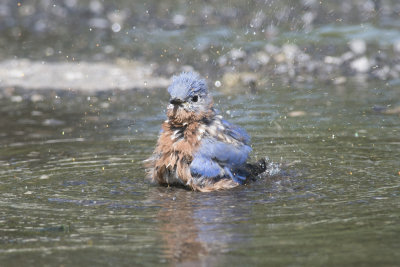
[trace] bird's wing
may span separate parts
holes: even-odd
[[[244,129],[236,125],[232,124],[227,121],[223,119],[221,119],[221,122],[222,124],[225,128],[225,132],[233,138],[238,141],[242,142],[246,145],[250,145],[250,137]]]
[[[214,134],[212,131],[207,133],[207,135],[203,138],[199,147],[190,166],[191,172],[193,176],[201,176],[207,178],[230,177],[237,182],[241,183],[247,178],[235,172],[236,167],[243,165],[246,161],[251,150],[249,143],[249,138],[246,132],[237,126],[235,126],[225,121],[223,121],[224,128]]]

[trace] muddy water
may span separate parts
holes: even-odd
[[[341,88],[322,85],[289,87],[274,86],[254,92],[226,92],[212,88],[217,105],[226,118],[246,128],[252,137],[253,158],[268,156],[275,162],[292,163],[287,176],[270,178],[226,192],[200,193],[151,185],[145,180],[142,160],[149,156],[155,144],[167,99],[164,88],[150,92],[131,91],[102,93],[90,96],[72,93],[54,93],[41,96],[17,90],[2,94],[0,104],[0,258],[3,265],[54,265],[63,264],[85,266],[89,264],[122,265],[142,264],[147,265],[172,263],[226,265],[262,264],[283,265],[396,265],[399,261],[400,131],[399,114],[387,114],[400,104],[399,86],[386,84],[347,84]]]

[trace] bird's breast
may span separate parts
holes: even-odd
[[[163,123],[163,130],[160,136],[157,150],[160,155],[159,159],[156,163],[156,169],[160,170],[164,173],[159,175],[163,176],[166,183],[171,183],[174,179],[178,178],[185,183],[191,179],[190,166],[194,156],[199,147],[202,135],[205,131],[201,130],[200,123],[194,123],[182,124],[180,128],[170,123],[170,120]]]
[[[184,127],[177,129],[169,134],[172,141],[172,145],[171,148],[173,152],[177,153],[182,154],[183,157],[191,158],[199,146],[203,132],[201,129],[200,124],[196,122],[197,123],[192,123],[184,125]]]

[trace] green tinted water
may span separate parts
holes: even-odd
[[[117,91],[88,95],[66,92],[30,92],[8,88],[0,89],[0,266],[10,266],[169,265],[173,264],[194,265],[350,266],[395,266],[400,264],[400,119],[397,109],[400,105],[400,85],[398,80],[375,82],[353,82],[351,77],[339,87],[323,84],[315,78],[311,85],[286,86],[279,82],[251,93],[238,88],[211,88],[218,106],[225,118],[244,127],[252,137],[253,159],[267,156],[275,162],[289,162],[288,175],[260,181],[228,191],[208,193],[196,193],[182,189],[161,187],[147,183],[142,163],[153,151],[168,98],[164,88],[152,91]],[[217,60],[233,48],[248,51],[262,49],[266,43],[298,45],[315,57],[338,56],[347,51],[349,40],[360,38],[367,42],[367,54],[376,51],[390,54],[398,41],[399,25],[397,1],[271,1],[187,2],[179,0],[159,1],[59,1],[55,3],[31,0],[22,2],[22,7],[5,1],[0,4],[1,18],[0,59],[23,58],[42,61],[113,61],[119,57],[160,63],[159,74],[167,75],[185,64],[193,66],[204,75],[212,73],[209,84],[222,79]],[[182,26],[172,23],[176,15],[183,15],[186,21]],[[114,22],[119,23],[120,31],[111,30]],[[274,78],[268,73],[259,73],[261,77]],[[390,109],[393,115],[380,111]]]
[[[275,162],[295,162],[287,176],[264,180],[229,191],[208,193],[197,193],[180,189],[155,186],[146,182],[142,161],[152,153],[168,98],[164,89],[147,92],[132,91],[103,93],[91,96],[68,93],[48,95],[43,101],[31,102],[29,93],[16,91],[12,95],[22,94],[23,99],[4,97],[0,100],[0,257],[3,266],[32,265],[124,265],[141,264],[146,265],[180,263],[186,264],[233,265],[257,264],[285,265],[397,265],[400,259],[399,227],[400,189],[400,127],[398,114],[390,115],[374,111],[373,107],[400,106],[400,87],[378,84],[348,84],[344,87],[285,87],[275,86],[252,93],[243,92],[228,94],[213,89],[216,103],[226,118],[246,128],[252,137],[253,157],[269,156]]]

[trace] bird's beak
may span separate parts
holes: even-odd
[[[170,104],[177,105],[182,105],[180,104],[184,103],[184,101],[178,98],[173,98],[171,99],[170,100]]]

